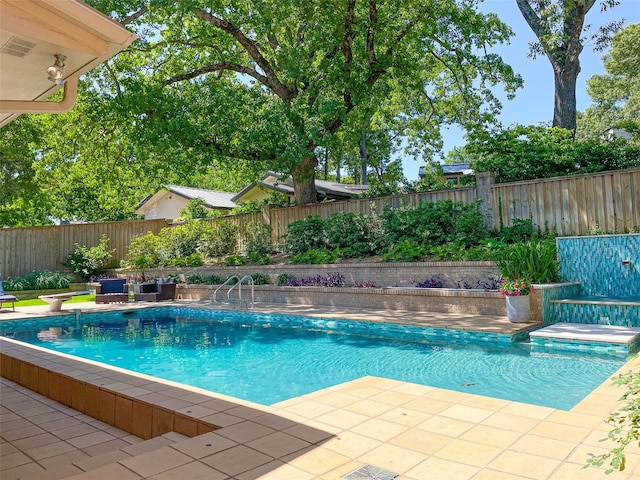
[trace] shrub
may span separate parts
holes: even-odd
[[[238,241],[239,229],[237,225],[228,221],[224,220],[211,225],[205,224],[206,225],[203,229],[201,237],[198,242],[198,250],[206,257],[217,257],[235,253],[237,249]]]
[[[149,231],[146,235],[137,237],[132,240],[128,248],[128,262],[130,267],[135,268],[150,268],[159,265],[158,246],[158,237]]]
[[[204,260],[199,252],[195,252],[190,255],[186,257],[180,257],[171,259],[171,263],[173,266],[184,267],[196,267],[204,265]]]
[[[283,273],[277,276],[277,285],[280,286],[287,286],[290,280],[294,278],[294,276],[290,274],[286,273]]]
[[[93,247],[81,246],[77,243],[75,245],[75,250],[70,252],[63,263],[66,266],[74,273],[85,279],[89,278],[94,274],[102,269],[112,257],[113,250],[108,249],[109,240],[103,233],[99,245]]]
[[[328,244],[325,230],[324,221],[317,215],[309,215],[306,219],[294,221],[288,224],[283,248],[285,252],[294,254],[298,253],[302,253],[312,249],[322,250],[327,248]]]
[[[162,229],[158,235],[157,244],[157,251],[160,265],[167,266],[174,265],[174,260],[183,257],[188,257],[196,253],[201,235],[206,227],[205,223],[197,221],[191,221],[184,224],[172,228],[168,227]]]
[[[325,221],[325,233],[328,246],[335,249],[340,249],[340,257],[356,258],[360,258],[375,254],[380,247],[379,222],[376,217],[370,217],[357,213],[334,213],[331,218]]]
[[[252,278],[255,285],[266,285],[270,283],[270,279],[268,275],[264,273],[253,273],[255,274],[251,274],[251,279]]]
[[[324,249],[309,249],[307,251],[295,254],[290,257],[289,262],[295,264],[327,264],[334,263],[338,256],[339,250],[334,250],[332,251]]]
[[[426,254],[426,249],[412,240],[403,240],[396,245],[393,249],[382,256],[382,260],[386,262],[408,262],[417,261]]]
[[[51,271],[35,271],[25,276],[13,279],[9,278],[3,280],[4,290],[11,291],[38,290],[61,289],[69,288],[72,280],[71,276],[67,274],[50,272]]]
[[[205,282],[204,277],[199,273],[193,273],[195,274],[188,275],[186,278],[186,283],[189,284],[204,284]]]
[[[271,240],[271,229],[269,226],[259,223],[255,223],[247,226],[244,234],[245,246],[245,252],[249,258],[261,258],[270,254],[273,250],[273,246]]]
[[[556,246],[553,240],[534,240],[520,244],[512,244],[506,248],[500,258],[496,259],[496,264],[504,279],[512,280],[526,278],[530,280],[534,283],[548,283],[560,281],[559,266],[556,256]]]
[[[228,279],[220,275],[214,274],[210,274],[212,275],[208,275],[203,278],[203,283],[209,285],[218,285],[223,283]]]
[[[230,266],[237,266],[244,265],[246,262],[246,258],[241,255],[229,255],[225,257],[225,263]]]

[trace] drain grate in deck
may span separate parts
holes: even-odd
[[[346,480],[393,480],[399,477],[399,474],[393,473],[372,465],[365,465],[354,471],[342,477]]]

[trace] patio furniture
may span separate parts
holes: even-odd
[[[0,310],[2,307],[2,303],[12,303],[12,311],[15,311],[15,304],[18,300],[16,296],[5,294],[1,278],[0,280]]]
[[[128,287],[126,283],[126,279],[100,279],[99,284],[96,288],[96,297],[95,301],[97,304],[118,303],[124,303],[128,302]]]
[[[134,293],[134,301],[158,302],[159,301],[170,300],[170,301],[175,299],[176,283],[153,283],[149,284],[140,284],[140,293]]]
[[[85,295],[91,293],[88,291],[76,291],[74,292],[68,292],[56,294],[42,295],[38,296],[38,298],[48,303],[49,305],[49,311],[52,312],[61,311],[61,306],[63,302],[68,301],[72,297],[78,295]]]

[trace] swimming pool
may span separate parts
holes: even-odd
[[[267,405],[368,375],[376,376],[568,410],[619,369],[626,360],[625,356],[600,353],[564,352],[513,342],[505,335],[494,335],[400,326],[260,314],[214,311],[168,307],[130,312],[85,315],[80,319],[61,317],[15,322],[0,322],[0,333],[15,339],[61,352]]]

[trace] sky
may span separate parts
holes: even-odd
[[[511,26],[515,34],[508,45],[503,45],[493,50],[497,53],[523,77],[524,87],[516,91],[516,98],[510,101],[501,96],[503,107],[499,120],[506,127],[517,123],[523,125],[534,125],[551,122],[553,114],[554,85],[552,68],[547,58],[542,56],[535,59],[528,58],[529,43],[535,40],[535,36],[519,11],[515,0],[485,0],[481,7],[484,12],[496,12],[502,21]],[[591,32],[595,32],[600,26],[613,20],[625,19],[624,26],[640,22],[640,0],[620,0],[620,5],[604,13],[600,13],[600,0],[588,13],[585,23],[592,25]],[[578,111],[583,111],[592,103],[586,91],[586,82],[593,74],[606,74],[601,57],[607,52],[593,52],[592,46],[586,45],[580,57],[581,69],[577,82],[576,94]],[[451,127],[442,130],[445,153],[456,146],[461,146],[466,143],[463,133],[459,128]],[[417,180],[419,166],[423,164],[421,160],[405,159],[403,163],[404,174],[410,180]]]

